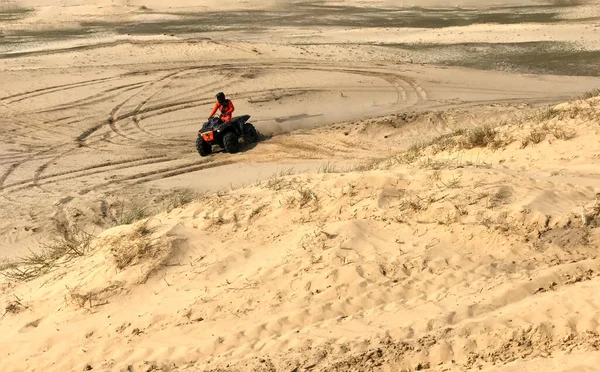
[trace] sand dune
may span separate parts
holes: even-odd
[[[305,2],[301,1],[62,1],[18,0],[0,5],[0,342],[0,371],[475,371],[595,371],[600,348],[598,284],[600,124],[598,6],[592,2],[392,1]],[[212,108],[217,91],[225,91],[234,101],[237,115],[248,114],[262,135],[259,143],[236,154],[218,152],[202,159],[194,147],[197,131]]]
[[[598,155],[600,98],[557,106],[551,113],[499,127],[482,142],[474,141],[475,129],[448,136],[370,165],[362,171],[336,171],[275,177],[251,186],[208,197],[136,223],[107,230],[94,239],[89,252],[30,282],[8,287],[2,296],[7,311],[1,323],[4,370],[75,370],[90,366],[97,370],[144,370],[152,365],[167,370],[282,370],[397,370],[404,369],[461,370],[504,365],[503,370],[551,368],[552,358],[565,358],[577,371],[592,363],[573,357],[599,349],[597,288],[598,196],[600,189],[595,172]]]

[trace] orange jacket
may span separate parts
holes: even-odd
[[[209,117],[211,117],[215,114],[217,110],[220,110],[221,114],[221,116],[231,116],[235,108],[231,100],[226,100],[224,105],[221,105],[218,101],[216,102],[212,111]]]

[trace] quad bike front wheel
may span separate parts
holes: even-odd
[[[243,125],[244,141],[250,144],[254,144],[259,141],[258,140],[258,134],[254,126],[251,123],[247,123]]]
[[[238,138],[236,134],[232,132],[229,132],[224,135],[223,140],[224,147],[226,151],[232,154],[237,153],[239,150],[239,143]]]
[[[203,138],[199,135],[197,139],[196,146],[198,152],[202,157],[210,155],[212,152],[212,147],[209,143],[205,142]]]

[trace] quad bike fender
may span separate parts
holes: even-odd
[[[237,121],[243,124],[249,120],[250,116],[251,115],[242,115],[237,118]]]
[[[210,130],[212,131],[209,131],[201,133],[201,135],[205,142],[209,143],[213,141],[214,139],[214,131]]]
[[[243,115],[231,119],[233,123],[234,121],[237,126],[236,129],[238,133],[239,136],[243,135],[243,128],[245,123],[249,120],[250,116],[251,115]]]

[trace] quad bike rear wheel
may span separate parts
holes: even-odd
[[[254,144],[259,141],[258,140],[258,134],[254,126],[250,123],[246,123],[243,127],[244,141],[250,144]]]
[[[196,147],[198,152],[202,157],[210,155],[212,152],[212,146],[209,144],[199,135],[197,139]]]
[[[238,138],[236,134],[232,132],[229,132],[224,135],[223,140],[224,147],[226,151],[232,154],[237,153],[239,150],[239,145]]]

